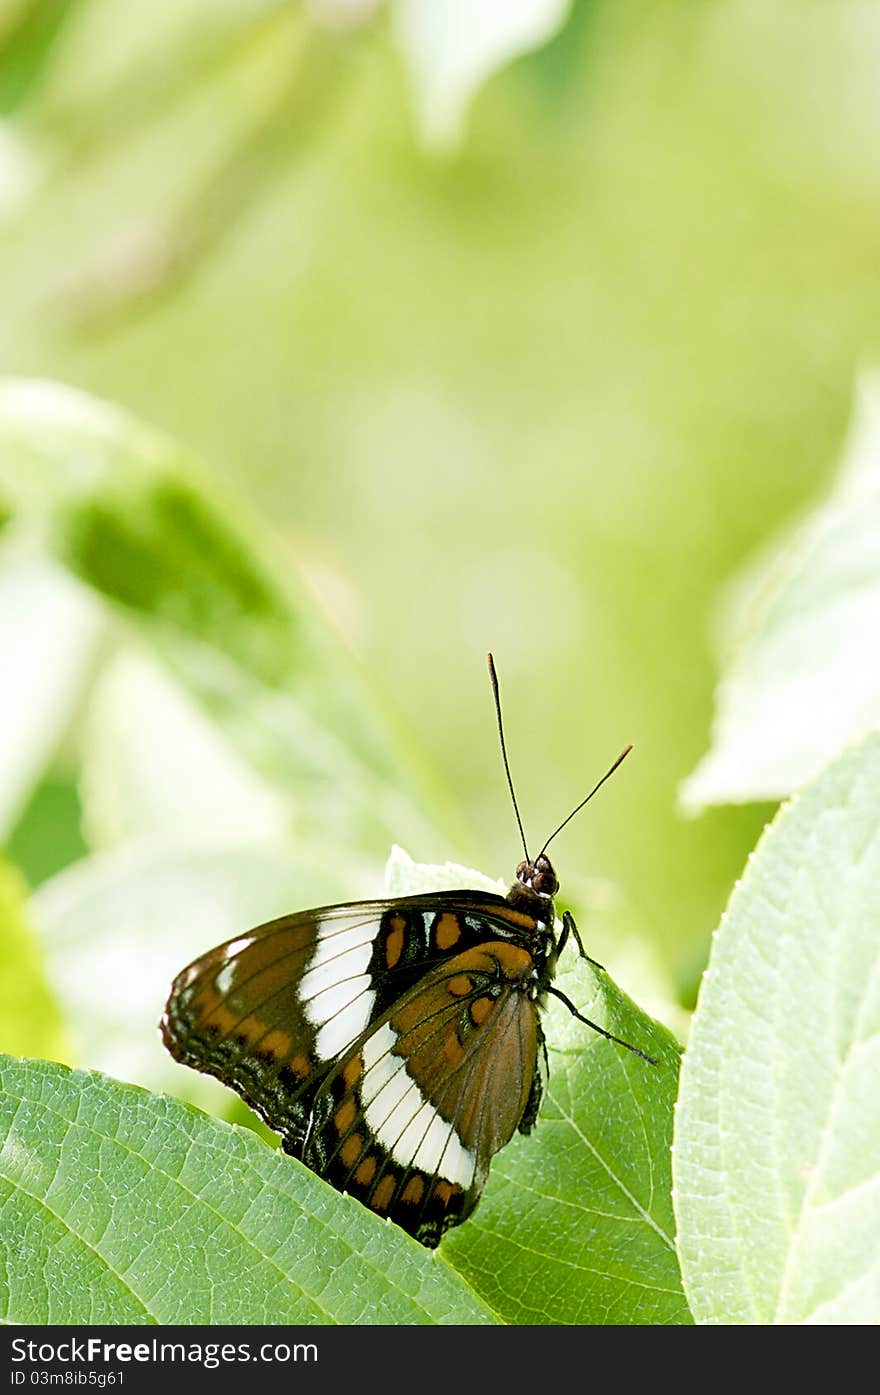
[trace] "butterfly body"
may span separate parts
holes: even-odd
[[[519,1130],[528,1133],[536,1120],[542,1096],[543,1038],[539,1011],[554,975],[564,933],[557,938],[553,895],[558,887],[547,857],[521,864],[509,895],[463,890],[347,904],[281,917],[211,950],[177,975],[160,1025],[165,1043],[175,1058],[232,1086],[282,1138],[283,1147],[340,1190],[350,1192],[379,1215],[390,1217],[424,1244],[435,1246],[447,1228],[467,1218],[479,1200],[493,1155]]]

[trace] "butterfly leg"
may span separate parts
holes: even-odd
[[[580,957],[604,972],[604,966],[593,959],[586,953],[571,911],[565,911],[562,918],[563,922],[563,930],[557,948],[557,955],[561,955],[562,950],[571,934],[578,947]]]
[[[562,1001],[574,1017],[607,1039],[624,1047],[650,1064],[657,1065],[658,1061],[630,1043],[616,1036],[583,1015],[579,1011],[565,994],[554,986],[548,984],[545,990]]]

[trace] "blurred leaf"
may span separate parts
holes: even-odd
[[[385,872],[385,894],[390,897],[413,895],[436,890],[454,890],[467,888],[505,895],[508,888],[503,879],[493,879],[474,869],[448,861],[443,864],[416,863],[400,845],[394,845],[386,863]]]
[[[439,6],[435,0],[392,0],[391,9],[396,41],[409,70],[414,89],[421,134],[427,146],[452,147],[461,139],[469,103],[485,81],[512,59],[548,41],[565,22],[572,0],[450,0]]]
[[[75,333],[101,336],[164,296],[179,295],[187,278],[217,250],[243,216],[272,195],[276,183],[288,173],[295,152],[310,153],[325,114],[335,111],[348,73],[336,43],[311,23],[308,7],[274,1],[226,7],[225,21],[215,28],[218,8],[201,6],[201,16],[175,16],[185,22],[165,37],[151,6],[143,37],[130,48],[132,33],[120,44],[90,34],[87,45],[98,68],[90,87],[74,93],[71,107],[52,108],[58,92],[45,94],[37,113],[66,152],[68,173],[87,157],[111,164],[161,138],[170,125],[196,123],[185,182],[171,174],[162,181],[162,196],[109,211],[107,227],[81,259],[74,259],[58,296],[58,310]],[[127,61],[106,90],[106,48],[110,41],[116,58],[124,51]]]
[[[87,855],[89,850],[82,835],[82,810],[77,783],[70,771],[59,769],[48,772],[37,787],[8,839],[7,850],[31,887],[38,886],[70,864]]]
[[[444,1238],[442,1252],[492,1308],[511,1323],[689,1323],[675,1249],[669,1154],[680,1050],[665,1029],[645,1016],[601,971],[586,967],[573,951],[556,981],[586,1015],[660,1060],[656,1068],[605,1040],[574,1019],[560,1002],[552,1002],[544,1015],[550,1060],[550,1080],[537,1129],[529,1138],[518,1135],[495,1157],[484,1196],[474,1217]],[[463,887],[498,891],[499,885],[478,872],[450,864],[436,868],[412,863],[400,849],[394,849],[388,868],[388,894]]]
[[[153,0],[149,6],[132,5],[121,23],[118,3],[80,3],[55,46],[52,63],[41,91],[37,118],[66,140],[92,140],[102,133],[114,140],[124,139],[139,120],[160,116],[191,85],[245,44],[252,32],[290,6],[283,0],[226,0],[222,6],[200,0]]]
[[[11,6],[6,2],[0,15],[0,112],[11,112],[25,101],[42,76],[60,30],[77,10],[77,0],[24,0]]]
[[[307,645],[300,597],[287,577],[283,583],[267,556],[267,541],[250,534],[240,508],[217,506],[217,491],[198,488],[187,456],[172,443],[110,405],[60,385],[8,379],[0,387],[0,477],[13,503],[48,526],[48,538],[63,562],[97,591],[138,615],[178,628],[222,649],[271,687],[280,685],[295,672]]]
[[[8,379],[0,387],[0,486],[23,520],[38,532],[66,566],[123,611],[214,716],[223,721],[244,756],[283,791],[292,811],[300,808],[312,831],[321,824],[334,839],[387,841],[388,834],[424,833],[434,827],[423,806],[442,817],[445,804],[433,781],[420,799],[407,797],[406,785],[426,784],[409,745],[398,737],[365,681],[318,616],[276,538],[236,500],[221,500],[217,487],[201,482],[190,458],[172,442],[112,406],[57,384]]]
[[[91,595],[54,564],[43,559],[6,554],[0,558],[0,647],[6,679],[0,687],[0,836],[8,834],[71,723],[96,655],[102,616]]]
[[[33,144],[10,122],[0,120],[0,224],[10,220],[26,203],[37,187],[44,173],[44,167],[39,153]]]
[[[25,908],[26,886],[14,867],[5,861],[0,860],[0,996],[0,1051],[18,1055],[38,1055],[63,1060],[66,1054],[60,1012],[46,982],[40,949],[28,923]]]
[[[0,1238],[0,1315],[17,1323],[492,1323],[494,1318],[454,1272],[399,1230],[377,1219],[352,1198],[340,1195],[291,1158],[278,1154],[248,1132],[206,1117],[186,1106],[93,1073],[74,1072],[43,1062],[0,1061],[0,1200],[4,1221]]]
[[[221,729],[148,654],[131,647],[118,654],[105,666],[92,693],[81,734],[82,794],[86,831],[92,846],[101,847],[144,836],[178,833],[183,839],[276,840],[284,833],[288,811],[281,797],[257,777],[226,738]]]
[[[880,1319],[880,911],[880,737],[873,734],[824,773],[778,815],[755,851],[717,932],[683,1067],[674,1143],[676,1214],[685,1287],[698,1322],[876,1324]]]
[[[775,799],[799,787],[847,744],[880,723],[880,648],[874,640],[880,629],[880,386],[868,383],[862,386],[858,415],[833,495],[793,536],[787,531],[780,545],[740,587],[739,603],[727,623],[739,636],[717,691],[712,747],[681,788],[682,803],[692,811],[713,803]]]
[[[173,977],[196,955],[251,926],[286,912],[370,894],[367,877],[354,866],[342,864],[332,851],[269,844],[249,845],[226,842],[181,842],[178,836],[172,843],[146,843],[87,858],[44,884],[31,900],[31,913],[44,938],[49,976],[65,1012],[77,1060],[152,1088],[166,1088],[207,1107],[224,1110],[231,1096],[221,1085],[174,1062],[159,1042],[158,1024]]]

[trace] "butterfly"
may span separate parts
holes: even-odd
[[[283,1148],[341,1191],[351,1193],[379,1216],[388,1217],[429,1248],[472,1213],[483,1191],[492,1158],[517,1132],[530,1133],[539,1115],[548,1059],[539,1013],[551,994],[590,1028],[654,1065],[653,1058],[585,1017],[553,983],[557,960],[571,939],[588,960],[570,911],[558,923],[553,899],[559,885],[545,845],[534,860],[529,856],[509,769],[495,666],[488,656],[504,765],[525,854],[508,895],[465,889],[343,904],[287,914],[237,936],[194,960],[174,981],[160,1026],[165,1046],[178,1061],[216,1077],[239,1093],[281,1138]],[[618,767],[629,747],[557,830],[561,830]]]

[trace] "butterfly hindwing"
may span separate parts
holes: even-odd
[[[519,990],[530,966],[528,953],[505,942],[491,941],[454,955],[428,973],[369,1028],[368,1033],[324,1081],[316,1099],[315,1128],[303,1158],[342,1190],[347,1190],[430,1245],[436,1244],[445,1229],[469,1215],[483,1190],[491,1158],[513,1135],[530,1097],[537,1056],[536,1014],[533,1003]]]
[[[539,1079],[537,1058],[540,1036],[535,1005],[525,990],[533,959],[523,943],[530,920],[490,893],[466,892],[348,904],[280,918],[227,942],[194,962],[176,978],[161,1026],[166,1045],[179,1061],[214,1075],[239,1092],[282,1137],[284,1147],[341,1190],[347,1190],[430,1245],[472,1210],[482,1190],[492,1156],[528,1118]]]

